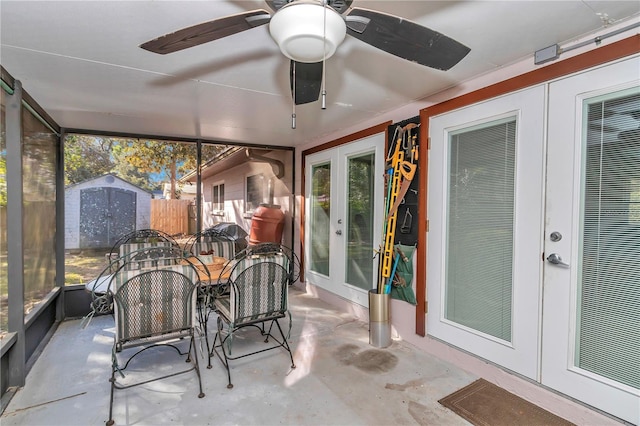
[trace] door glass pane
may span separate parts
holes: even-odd
[[[583,199],[581,270],[578,298],[576,366],[640,389],[640,302],[640,92],[636,89],[631,91],[588,101],[585,105],[586,127],[583,140],[586,147]]]
[[[330,216],[331,206],[331,169],[330,164],[313,165],[311,180],[311,196],[310,200],[311,232],[310,240],[311,244],[310,257],[310,269],[324,275],[329,275],[329,271],[330,251],[329,242],[331,218]]]
[[[373,288],[373,249],[372,236],[373,232],[374,166],[375,157],[372,153],[361,156],[349,158],[348,163],[347,210],[348,214],[347,225],[347,261],[345,282],[366,290]]]
[[[445,317],[449,320],[506,341],[511,341],[513,241],[514,235],[514,185],[516,118],[505,119],[451,133],[449,139],[449,178],[445,305]]]

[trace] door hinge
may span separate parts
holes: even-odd
[[[429,220],[426,220],[426,224],[425,228],[426,232],[429,232]]]
[[[424,308],[424,313],[427,314],[428,312],[428,301],[425,301]]]
[[[431,148],[431,139],[429,136],[427,139],[427,150],[430,150]]]

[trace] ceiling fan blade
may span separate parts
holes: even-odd
[[[353,8],[346,18],[347,30],[348,34],[372,46],[404,59],[418,63],[422,65],[441,70],[447,70],[454,66],[470,52],[470,48],[440,33],[399,17],[361,8]]]
[[[271,15],[267,11],[262,9],[245,12],[188,27],[169,34],[164,35],[140,45],[140,47],[151,52],[161,54],[172,53],[181,50],[199,45],[247,30],[267,23],[271,20]]]
[[[299,105],[317,101],[320,95],[322,82],[323,66],[323,62],[309,63],[302,63],[291,60],[290,69],[290,79],[292,94],[295,98],[295,105]]]

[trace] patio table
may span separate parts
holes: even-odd
[[[198,274],[199,282],[204,285],[210,285],[224,283],[228,280],[232,268],[225,268],[219,267],[219,262],[204,265],[209,270],[209,274],[201,268],[196,267],[197,272]],[[106,293],[114,274],[109,274],[97,278],[84,284],[87,291],[92,292],[97,295],[102,295]],[[139,271],[144,272],[144,269]]]

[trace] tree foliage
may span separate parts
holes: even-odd
[[[72,135],[66,138],[64,149],[65,179],[65,185],[75,184],[109,173],[113,168],[115,164],[112,160],[110,151],[111,145],[105,143],[99,138],[82,135]]]
[[[197,152],[196,144],[142,139],[111,138],[80,135],[70,135],[65,142],[65,184],[74,184],[109,173],[113,173],[125,180],[140,187],[151,191],[160,189],[160,181],[152,175],[166,176],[171,183],[173,199],[178,193],[175,182],[182,176],[196,168]],[[206,145],[202,144],[202,157],[204,162],[218,154],[225,147],[220,145]]]
[[[195,169],[197,156],[197,148],[195,144],[142,139],[138,140],[129,140],[113,148],[114,152],[119,159],[126,162],[142,172],[151,173],[166,173],[171,184],[171,198],[177,198],[176,181],[185,174]],[[223,147],[203,145],[202,150],[203,159],[219,153]]]

